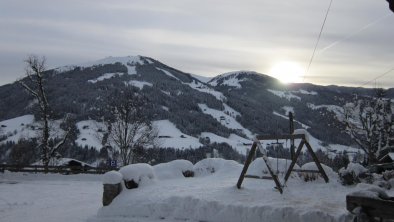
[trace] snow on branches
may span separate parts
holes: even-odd
[[[346,130],[351,136],[354,142],[364,151],[368,158],[368,164],[376,163],[381,155],[383,150],[387,148],[389,145],[390,138],[393,138],[393,114],[391,106],[391,100],[379,96],[377,97],[370,97],[356,98],[354,102],[348,103],[344,106]]]

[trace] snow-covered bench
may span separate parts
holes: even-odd
[[[355,192],[347,195],[346,198],[347,210],[352,213],[356,215],[354,221],[361,222],[368,222],[388,220],[394,220],[394,197],[390,197],[381,189],[370,189],[368,190]]]

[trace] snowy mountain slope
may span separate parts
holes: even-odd
[[[266,90],[277,96],[281,98],[284,98],[290,101],[292,99],[302,100],[301,99],[300,97],[295,95],[290,92],[281,91],[269,89]]]
[[[181,132],[175,125],[168,120],[158,120],[160,121],[155,121],[154,120],[153,125],[158,131],[158,135],[159,137],[158,146],[163,148],[170,147],[181,149],[194,148],[198,148],[202,146],[203,145],[199,142],[198,138],[190,136]]]
[[[222,101],[226,100],[226,97],[220,92],[216,91],[210,87],[206,85],[199,82],[193,80],[191,83],[187,83],[190,87],[201,92],[207,93],[212,95],[218,100]]]
[[[49,99],[56,119],[60,119],[67,113],[71,113],[76,123],[88,120],[99,121],[103,114],[104,107],[113,99],[112,95],[116,90],[133,89],[138,93],[143,94],[149,99],[145,112],[152,121],[168,120],[181,132],[186,135],[198,139],[204,133],[211,133],[213,141],[226,141],[234,148],[237,140],[227,141],[233,134],[250,138],[257,134],[271,134],[288,132],[288,112],[291,111],[295,114],[296,128],[309,127],[308,132],[323,144],[340,144],[346,146],[352,145],[351,140],[343,131],[344,127],[340,120],[341,107],[352,98],[351,89],[331,86],[326,87],[309,84],[294,84],[284,85],[272,77],[254,72],[240,71],[223,74],[212,79],[206,84],[194,76],[168,66],[152,58],[141,56],[129,56],[125,57],[110,57],[97,61],[50,70],[46,73],[48,85]],[[7,120],[26,115],[37,114],[34,100],[17,83],[0,86],[0,121]],[[80,132],[75,123],[75,137],[67,147],[82,146],[94,143],[84,143],[81,136],[90,134]],[[2,129],[8,133],[13,130]],[[175,143],[170,146],[179,147]],[[13,141],[18,139],[9,139]]]
[[[343,107],[340,107],[336,105],[319,105],[317,106],[311,103],[308,103],[307,105],[310,109],[314,110],[323,109],[327,109],[327,110],[332,112],[336,114],[337,119],[341,121],[344,120],[344,111]]]
[[[103,129],[105,129],[105,125],[102,123],[98,122],[94,120],[83,120],[85,121],[80,121],[76,123],[76,126],[79,132],[79,133],[76,140],[75,139],[76,144],[81,145],[79,146],[85,147],[86,146],[96,148],[98,151],[103,146],[101,143],[101,139],[103,136]]]
[[[205,104],[198,104],[199,107],[203,113],[210,115],[215,118],[218,122],[228,128],[233,129],[240,131],[245,134],[248,138],[252,139],[254,136],[249,130],[244,127],[232,116],[228,114],[224,111],[214,109],[210,108]]]
[[[114,57],[110,56],[99,60],[81,64],[75,66],[84,67],[84,68],[89,67],[98,66],[107,64],[111,64],[120,63],[127,67],[127,72],[129,75],[133,75],[137,74],[135,65],[141,65],[149,61],[140,56],[132,56],[118,57]]]
[[[258,74],[258,73],[251,71],[234,71],[236,72],[231,72],[222,74],[215,77],[208,81],[208,84],[212,86],[227,86],[234,87],[239,89],[242,88],[240,82],[242,82],[245,75],[254,75]]]
[[[88,82],[92,83],[96,83],[100,81],[102,81],[106,79],[109,79],[116,76],[120,76],[124,74],[125,73],[121,73],[119,72],[117,73],[106,73],[99,77],[91,80],[88,80]]]
[[[144,87],[145,86],[153,87],[153,84],[148,82],[142,81],[141,81],[132,80],[127,83],[127,84],[131,85],[140,89],[141,91]]]
[[[199,76],[201,75],[191,74],[190,75],[195,78],[204,83],[208,83],[212,78],[213,77]]]
[[[34,116],[32,115],[26,115],[18,117],[12,119],[6,120],[0,122],[0,136],[4,137],[0,142],[2,144],[9,142],[13,142],[17,143],[19,140],[35,138],[39,137],[40,133],[40,128],[42,127],[39,122],[35,121]],[[52,132],[52,139],[59,138],[63,136],[65,132],[60,127],[61,120],[56,120],[54,121],[50,121],[49,124],[50,131]]]
[[[237,135],[233,134],[232,134],[227,138],[222,137],[210,132],[205,132],[201,133],[200,138],[209,139],[210,143],[226,143],[228,144],[234,149],[241,154],[245,155],[247,154],[247,150],[250,149],[250,148],[252,141],[241,137]]]

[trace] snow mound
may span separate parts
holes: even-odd
[[[305,135],[305,139],[309,144],[310,142],[310,134],[306,131],[308,130],[302,129],[296,129],[293,134],[301,134]]]
[[[117,171],[109,171],[103,175],[103,180],[102,178],[103,184],[117,184],[121,183],[123,179],[123,175]]]
[[[157,178],[162,180],[167,179],[184,178],[183,172],[189,171],[193,172],[193,165],[190,161],[184,160],[175,160],[167,163],[163,163],[153,166],[154,171]]]
[[[360,176],[359,175],[368,171],[367,169],[358,163],[349,163],[345,170],[345,168],[341,168],[339,171],[340,174],[344,175],[348,173],[353,173],[355,177],[356,176]]]
[[[137,164],[133,164],[122,167],[119,171],[123,176],[123,179],[127,181],[131,181],[132,180],[138,184],[145,184],[149,183],[149,181],[153,180],[156,178],[153,167],[148,164],[143,163],[139,163]]]
[[[250,165],[247,172],[248,175],[258,176],[260,177],[269,175],[269,172],[265,162],[262,158],[256,158]],[[291,160],[276,158],[268,157],[269,162],[271,167],[273,167],[273,172],[279,174],[277,175],[282,174],[282,175],[286,173],[291,163]],[[296,164],[293,169],[300,169],[300,167]]]
[[[357,191],[348,194],[348,195],[364,197],[372,198],[377,199],[381,198],[382,199],[388,199],[390,198],[388,194],[386,193],[384,189],[374,185],[361,183],[356,186]]]
[[[337,173],[334,172],[333,169],[326,165],[322,164],[321,165],[326,174],[329,178],[338,178]],[[309,162],[302,165],[301,170],[311,170],[318,171],[318,168],[315,162]]]
[[[200,161],[195,164],[194,167],[195,176],[202,176],[209,175],[215,173],[224,174],[229,173],[233,173],[238,170],[240,174],[240,169],[242,169],[242,165],[241,165],[235,161],[231,160],[226,160],[219,158],[208,158]]]

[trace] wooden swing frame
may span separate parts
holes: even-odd
[[[301,139],[300,143],[294,155],[292,155],[292,160],[290,165],[286,172],[284,184],[287,182],[300,154],[302,149],[305,145],[308,151],[312,157],[319,171],[310,171],[312,170],[300,171],[297,172],[307,172],[320,173],[324,179],[327,184],[329,179],[322,166],[320,162],[306,138],[305,134],[283,134],[281,135],[260,135],[255,138],[248,156],[246,160],[242,171],[237,183],[237,188],[240,189],[243,181],[245,177],[251,178],[266,179],[261,177],[246,176],[246,173],[256,153],[257,147],[261,148],[261,141],[268,140],[291,140],[293,145],[295,139]],[[283,193],[283,186],[280,182],[276,173],[272,169],[268,161],[268,157],[263,153],[262,157],[266,165],[271,176],[275,183],[276,187],[281,194]],[[290,115],[290,130],[294,132],[293,123],[292,112]]]

